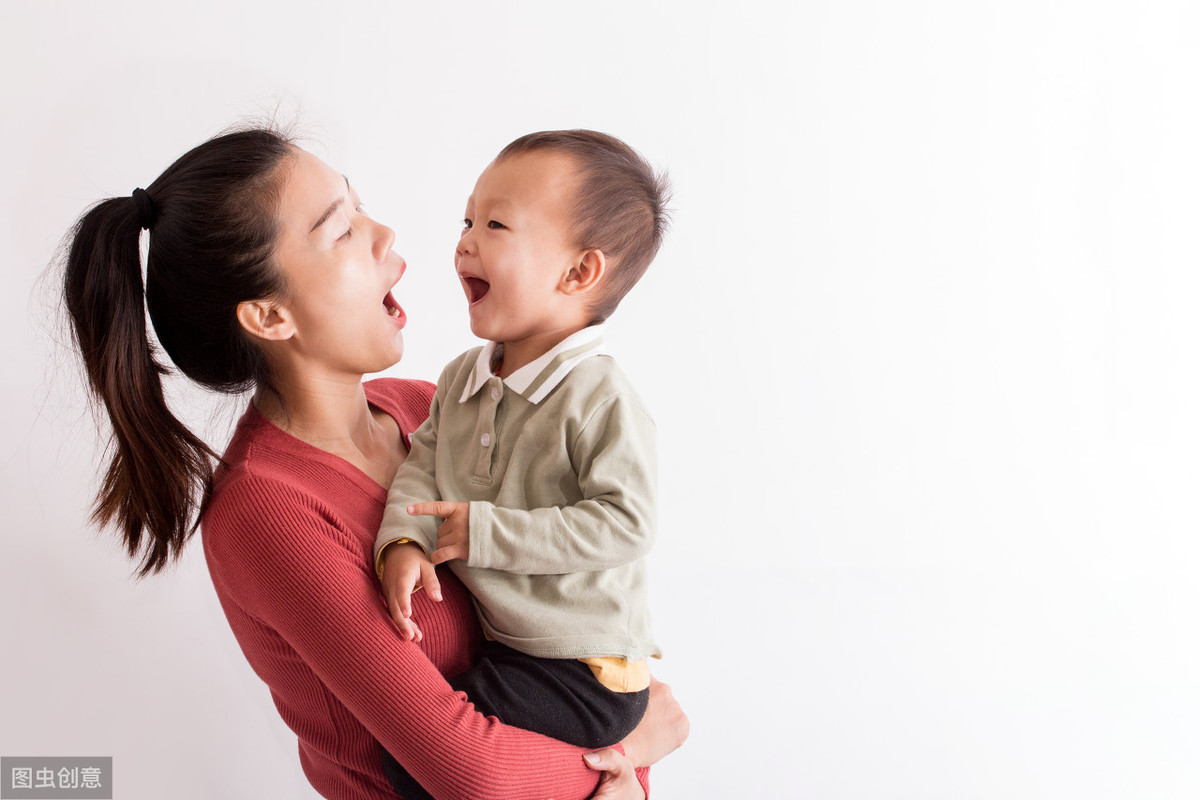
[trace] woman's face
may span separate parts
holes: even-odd
[[[276,247],[276,261],[287,285],[287,296],[274,303],[278,319],[284,322],[279,339],[270,346],[284,361],[276,366],[300,370],[315,378],[354,377],[357,381],[365,373],[382,371],[399,361],[403,353],[402,331],[407,317],[390,293],[407,268],[402,258],[392,251],[394,231],[365,215],[360,201],[347,179],[309,152],[298,149],[282,191],[279,212],[280,232]]]

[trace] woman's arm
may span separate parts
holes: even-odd
[[[401,640],[383,607],[368,559],[348,534],[335,525],[333,512],[277,483],[247,477],[222,489],[243,496],[212,508],[205,525],[237,533],[204,538],[217,589],[282,637],[324,685],[438,800],[467,798],[583,800],[597,788],[598,776],[582,761],[584,750],[486,718],[448,684],[416,645]]]

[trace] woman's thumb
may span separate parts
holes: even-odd
[[[617,765],[616,753],[610,748],[598,751],[584,754],[583,758],[589,767],[596,770],[602,771],[615,768]]]

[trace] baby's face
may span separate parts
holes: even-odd
[[[490,165],[481,175],[467,204],[463,230],[455,253],[455,266],[469,304],[471,328],[477,337],[499,342],[517,342],[562,328],[578,314],[578,299],[559,292],[562,282],[583,252],[576,246],[570,212],[580,180],[573,159],[560,153],[544,151],[521,154]]]

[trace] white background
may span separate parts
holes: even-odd
[[[610,344],[658,417],[662,458],[662,528],[652,562],[656,627],[667,657],[659,667],[693,720],[691,741],[654,771],[656,798],[1189,798],[1200,796],[1199,485],[1197,220],[1200,209],[1200,16],[1191,2],[953,2],[392,3],[277,2],[131,3],[5,3],[0,18],[3,281],[0,297],[0,528],[0,755],[113,755],[120,799],[310,797],[290,735],[235,645],[208,581],[198,543],[171,573],[136,583],[113,538],[88,527],[99,444],[42,275],[63,233],[87,204],[146,185],[180,153],[242,117],[278,107],[304,124],[310,149],[350,176],[375,216],[393,226],[410,269],[398,292],[411,318],[406,358],[391,374],[429,378],[472,340],[450,261],[464,202],[478,172],[513,137],[539,128],[592,127],[623,136],[675,179],[674,225],[662,254],[614,319]],[[178,388],[178,409],[218,446],[245,400],[212,401]]]

